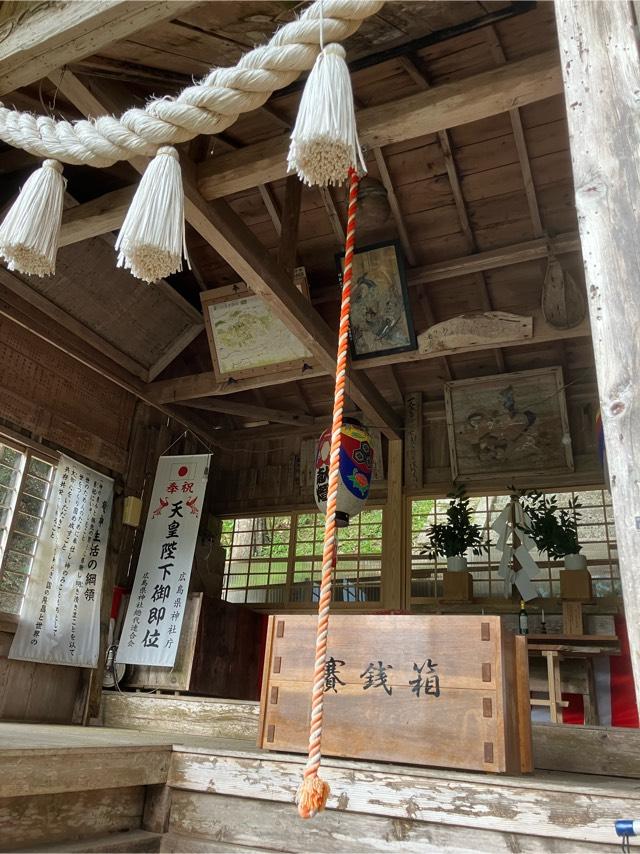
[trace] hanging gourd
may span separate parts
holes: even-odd
[[[342,421],[336,517],[336,527],[341,528],[348,527],[351,518],[360,513],[368,497],[373,463],[373,451],[371,435],[357,420],[348,418]],[[331,438],[331,428],[327,428],[319,439],[316,456],[314,494],[317,506],[322,513],[326,513],[329,473]]]

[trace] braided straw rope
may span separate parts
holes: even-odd
[[[337,358],[331,442],[327,505],[326,511],[323,550],[323,565],[318,610],[318,617],[308,757],[304,773],[304,779],[298,795],[298,808],[301,818],[310,818],[324,808],[329,792],[328,784],[317,777],[321,761],[321,745],[327,640],[332,587],[332,578],[336,564],[337,547],[336,530],[336,517],[340,453],[347,363],[353,254],[355,242],[356,215],[359,178],[355,170],[349,169],[349,202]]]
[[[166,97],[151,100],[144,109],[129,109],[119,118],[108,116],[74,122],[34,115],[0,106],[0,140],[39,157],[51,158],[74,165],[86,164],[97,167],[107,167],[120,160],[128,160],[140,155],[153,156],[161,145],[185,142],[200,134],[217,134],[232,125],[240,114],[257,108],[264,104],[275,90],[289,85],[303,72],[311,69],[318,55],[321,31],[325,42],[340,42],[355,32],[366,18],[377,13],[384,3],[379,0],[324,0],[322,7],[317,0],[298,19],[285,25],[275,33],[267,45],[258,47],[243,55],[235,67],[213,69],[202,81],[185,89],[175,98]]]

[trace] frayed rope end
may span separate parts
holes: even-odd
[[[328,784],[316,775],[306,776],[299,788],[296,799],[299,814],[301,818],[306,819],[312,818],[319,812],[324,811],[330,791],[330,788]]]
[[[184,193],[178,153],[172,146],[162,146],[145,171],[122,226],[115,247],[119,251],[118,266],[128,268],[134,276],[146,282],[152,282],[182,270],[182,256],[188,261],[185,237],[184,208]]]
[[[57,161],[48,159],[28,178],[0,227],[0,254],[5,260],[9,269],[28,275],[34,275],[42,277],[54,274],[60,231],[66,182],[62,175],[62,165]]]
[[[301,181],[310,186],[324,186],[341,183],[347,179],[350,167],[367,172],[357,135],[354,102],[349,72],[345,59],[345,49],[339,44],[329,44],[319,55],[305,85],[295,126],[292,132],[288,160],[288,171],[297,173]]]

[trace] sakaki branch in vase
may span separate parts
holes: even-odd
[[[532,537],[539,551],[546,554],[551,559],[564,559],[565,569],[584,570],[587,566],[586,557],[580,553],[582,548],[578,538],[578,523],[581,517],[579,510],[581,506],[577,500],[570,501],[567,508],[560,508],[557,503],[557,496],[547,496],[537,491],[529,491],[522,496],[521,500],[524,511],[530,522],[524,531]]]
[[[430,526],[427,537],[428,547],[421,552],[431,559],[439,557],[447,557],[447,570],[461,572],[467,570],[467,559],[466,555],[468,551],[479,557],[488,547],[482,539],[480,526],[472,522],[469,504],[470,500],[465,491],[464,487],[460,485],[455,492],[449,494],[450,502],[446,513],[447,521]]]

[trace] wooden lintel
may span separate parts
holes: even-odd
[[[253,388],[285,383],[323,375],[329,372],[322,367],[314,367],[301,374],[299,370],[269,374],[264,374],[259,377],[242,379],[232,384],[217,381],[213,372],[208,372],[155,382],[149,385],[150,396],[158,403],[177,402],[247,390]],[[428,359],[435,359],[470,352],[495,349],[495,344],[479,343],[425,353],[414,351],[359,360],[351,365],[351,385],[360,370],[368,370],[398,363],[416,362]],[[569,339],[589,337],[590,333],[589,323],[586,319],[577,326],[566,330],[561,330],[547,324],[539,310],[532,313],[533,321],[533,336],[526,338],[518,337],[511,341],[501,341],[499,346],[504,348],[540,344]]]
[[[296,425],[314,425],[314,417],[301,412],[280,410],[267,407],[250,404],[221,397],[217,398],[186,401],[182,404],[198,409],[238,416],[256,421],[261,420],[269,422]]]
[[[563,88],[557,52],[551,51],[526,58],[467,78],[436,86],[426,91],[378,106],[362,109],[358,114],[359,139],[366,147],[379,147],[424,135],[505,112],[512,108],[560,94]],[[289,134],[225,154],[201,164],[198,170],[198,187],[206,198],[217,198],[254,187],[259,183],[280,179],[286,175]]]
[[[75,2],[60,4],[54,9],[47,3],[23,4],[25,9],[18,9],[13,25],[0,42],[0,95],[31,84],[55,69],[93,54],[114,41],[124,39],[147,26],[179,16],[196,4],[182,0],[139,0],[112,0],[108,3],[97,0],[86,0],[80,3]]]

